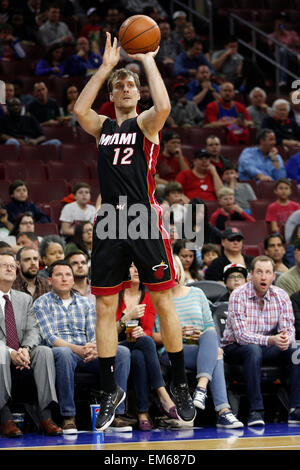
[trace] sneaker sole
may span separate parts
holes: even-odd
[[[243,423],[234,423],[236,424],[232,423],[234,424],[228,425],[217,424],[216,426],[220,428],[233,429],[243,428],[244,427]]]
[[[112,432],[131,432],[132,430],[132,426],[113,427],[111,426],[106,429],[107,432],[111,431]]]
[[[290,420],[289,418],[288,423],[289,424],[300,424],[300,421],[298,420]]]
[[[77,434],[78,432],[78,430],[74,428],[75,429],[63,430],[63,434],[66,435]]]
[[[101,428],[96,426],[96,430],[99,431],[103,431],[108,428],[113,421],[115,417],[115,412],[114,412],[110,420],[101,427]],[[125,400],[126,394],[127,393],[123,392],[123,396],[122,397],[115,407],[115,409]]]
[[[248,428],[249,427],[254,426],[265,426],[265,425],[264,421],[260,420],[256,420],[258,421],[254,421],[250,423],[247,423]]]

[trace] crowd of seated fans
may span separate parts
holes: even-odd
[[[217,304],[211,300],[202,283],[208,281],[225,288],[218,301],[231,306],[232,293],[246,285],[256,288],[257,266],[271,266],[274,273],[268,288],[272,294],[291,297],[288,314],[294,313],[297,339],[299,339],[300,247],[299,161],[300,157],[300,92],[295,91],[270,99],[262,70],[239,50],[238,37],[229,36],[213,51],[208,51],[205,40],[184,11],[176,11],[171,15],[157,2],[140,2],[121,1],[112,7],[108,2],[84,1],[9,0],[0,3],[0,78],[5,81],[6,103],[0,104],[0,185],[5,181],[0,197],[0,258],[4,252],[5,260],[0,259],[0,292],[1,288],[1,264],[15,264],[16,275],[11,288],[31,296],[44,343],[55,350],[55,367],[61,367],[57,390],[57,403],[61,413],[61,428],[42,425],[49,435],[76,433],[78,426],[73,394],[75,370],[97,373],[95,339],[92,330],[95,320],[95,298],[90,292],[90,267],[94,217],[101,203],[100,188],[93,184],[96,179],[96,143],[79,130],[73,108],[80,91],[102,62],[105,30],[115,35],[126,16],[142,12],[157,20],[161,33],[160,48],[156,58],[170,95],[171,113],[161,134],[161,149],[157,160],[156,197],[170,223],[168,227],[181,276],[179,287],[173,294],[182,325],[187,369],[194,371],[193,398],[198,411],[196,420],[201,423],[201,412],[207,405],[207,395],[213,398],[217,425],[225,427],[242,427],[243,423],[233,416],[226,392],[224,365],[227,349],[231,354],[234,347],[219,348],[212,314]],[[137,394],[137,400],[119,408],[110,429],[120,431],[135,426],[143,432],[157,426],[182,427],[167,390],[167,361],[155,313],[148,293],[140,284],[136,268],[132,266],[133,289],[124,289],[116,315],[116,326],[119,336],[117,380]],[[50,165],[45,148],[54,146],[55,161],[68,165],[82,165],[82,176],[73,174],[67,179],[63,177],[65,191],[54,200],[50,193],[40,201],[38,192],[33,196],[35,177],[28,172],[22,177],[6,178],[7,161],[30,162],[37,147],[41,168],[49,182]],[[132,348],[125,339],[119,322],[142,318],[145,309],[145,317],[136,328],[136,347]],[[107,93],[101,91],[94,110],[113,118],[115,114]],[[64,331],[64,317],[53,324],[46,318],[48,310],[60,312],[70,310],[74,315],[73,323]],[[150,108],[152,103],[148,85],[143,79],[137,113]],[[12,417],[6,404],[0,413],[0,424],[5,435],[16,438],[16,429],[5,425]],[[263,424],[262,408],[255,408],[249,395],[250,409],[247,425]],[[12,78],[6,71],[8,64],[17,66],[28,59],[27,69]],[[293,398],[288,421],[300,419],[300,405]],[[78,308],[86,309],[85,323],[77,343],[75,331],[82,318]],[[196,359],[198,349],[204,351],[212,345],[207,363]],[[191,298],[193,312],[185,318],[184,311],[185,295]],[[123,51],[120,65],[137,70],[138,64],[130,62]],[[66,276],[68,284],[66,297],[62,294],[59,276]],[[66,365],[71,352],[76,358],[74,370]],[[64,374],[69,374],[70,382],[64,397]],[[187,332],[192,325],[194,344],[189,343]],[[282,36],[276,25],[274,37]],[[188,223],[193,232],[185,235]],[[69,160],[64,160],[68,148],[70,152]],[[158,393],[152,398],[151,387]],[[288,334],[293,337],[292,325]],[[33,50],[37,55],[31,61]],[[58,188],[58,179],[52,182]]]

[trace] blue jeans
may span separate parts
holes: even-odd
[[[99,374],[99,361],[96,359],[86,363],[76,354],[72,352],[70,348],[66,347],[53,347],[53,351],[56,369],[56,385],[60,410],[62,416],[75,416],[76,412],[74,400],[74,375],[75,371],[85,372]],[[130,370],[130,354],[127,348],[118,345],[115,363],[115,375],[117,384],[126,392],[127,388],[127,382]],[[123,401],[116,410],[116,414],[124,414],[125,410],[125,401]]]
[[[55,145],[58,153],[60,156],[60,151],[61,141],[58,139],[51,139],[41,143],[40,145]],[[20,145],[19,141],[15,138],[10,138],[4,143],[7,145],[16,145],[19,151]]]
[[[218,353],[219,341],[217,333],[214,329],[208,329],[201,333],[198,344],[194,345],[184,344],[184,360],[186,369],[196,370],[196,378],[205,377],[209,379],[209,385],[216,412],[224,408],[231,408],[228,402],[226,384],[224,373],[224,364],[223,359],[218,359]]]
[[[156,390],[161,387],[165,386],[159,362],[155,344],[152,338],[148,336],[142,336],[135,341],[137,342],[129,343],[125,340],[120,343],[130,349],[131,355],[132,369],[133,373],[137,407],[139,413],[146,412],[148,411],[149,403],[149,389],[150,387]]]
[[[230,363],[243,365],[243,371],[246,384],[247,396],[250,406],[250,411],[256,410],[260,411],[264,410],[263,400],[261,392],[261,365],[286,365],[290,366],[290,408],[300,407],[300,360],[292,360],[292,354],[295,353],[296,358],[300,359],[300,348],[291,345],[288,350],[284,351],[279,350],[276,346],[261,346],[254,344],[242,345],[234,343],[224,347],[225,359]]]

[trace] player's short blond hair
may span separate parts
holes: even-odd
[[[108,79],[107,84],[109,93],[111,93],[113,89],[114,82],[118,80],[119,79],[124,79],[130,76],[131,77],[133,78],[137,88],[140,89],[140,80],[138,74],[134,72],[131,70],[124,68],[120,68],[122,69],[118,69],[111,73]]]

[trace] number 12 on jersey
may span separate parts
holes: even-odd
[[[134,152],[134,149],[131,147],[126,147],[121,153],[121,148],[119,147],[114,149],[114,152],[113,165],[121,164],[122,165],[128,165],[132,163],[132,159],[131,158]]]

